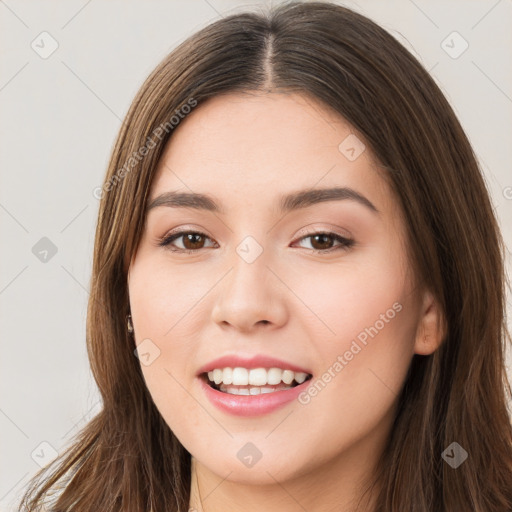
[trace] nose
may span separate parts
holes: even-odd
[[[250,332],[258,326],[263,326],[267,329],[280,327],[286,323],[288,316],[286,301],[287,289],[276,275],[276,270],[267,267],[267,259],[264,252],[253,262],[249,263],[235,253],[231,270],[219,284],[212,313],[212,320],[219,325],[225,327],[229,325],[242,332]]]

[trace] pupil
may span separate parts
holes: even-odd
[[[198,237],[200,238],[203,236],[199,234],[195,234],[191,233],[193,234],[188,234],[186,238],[184,239],[187,240],[189,242],[191,242],[194,247],[191,248],[198,248],[194,245],[198,242],[194,242],[193,239],[194,237]]]
[[[324,240],[324,246],[326,238],[328,240],[330,239],[330,236],[326,234],[319,234],[313,236],[313,240],[322,239]],[[325,249],[330,247],[320,247],[320,249]],[[327,244],[328,245],[330,245],[328,241]],[[320,242],[321,244],[323,243],[321,242]]]

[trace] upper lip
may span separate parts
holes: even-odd
[[[311,371],[289,362],[265,355],[255,355],[251,357],[246,357],[239,355],[226,355],[211,361],[202,366],[198,371],[198,376],[204,373],[206,373],[215,369],[220,369],[228,367],[234,368],[239,367],[250,369],[255,368],[272,368],[272,367],[291,370],[295,372],[299,372],[311,374]]]

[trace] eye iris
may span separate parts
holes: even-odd
[[[197,238],[202,239],[203,244],[204,242],[204,238],[201,234],[195,233],[189,233],[183,237],[183,241],[185,248],[190,249],[195,249],[200,248],[202,247],[197,247],[194,242],[192,242],[192,240],[197,237]],[[187,242],[191,242],[193,246],[191,247],[187,246]],[[200,241],[199,244],[200,246]]]
[[[312,241],[312,245],[315,249],[319,250],[323,250],[328,249],[332,246],[332,236],[331,236],[327,234],[317,234],[311,236]],[[327,238],[327,245],[329,245],[329,247],[322,246],[320,247],[315,247],[315,242],[318,240],[316,239],[320,239],[325,241]],[[320,242],[320,245],[322,245],[322,242]]]

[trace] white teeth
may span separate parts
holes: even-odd
[[[293,386],[280,383],[282,384],[272,387],[243,387],[221,384],[218,389],[223,392],[228,394],[239,395],[254,395],[270,393],[283,390],[289,389]]]
[[[214,369],[213,373],[213,377],[215,384],[220,384],[221,381],[222,383],[223,377],[223,371],[220,369]]]
[[[251,391],[250,394],[268,393],[276,390],[265,385],[276,386],[282,383],[290,386],[294,380],[301,385],[309,375],[303,372],[295,372],[288,369],[284,370],[275,367],[267,369],[262,367],[258,368],[248,369],[241,367],[232,368],[228,367],[222,369],[218,368],[208,372],[208,379],[218,385],[249,386],[253,386],[258,388],[248,388],[251,389],[257,389],[258,391]]]
[[[233,372],[232,368],[225,368],[224,367],[223,372],[222,382],[227,385],[232,384],[233,384]]]
[[[289,370],[284,370],[282,373],[282,379],[285,384],[291,384],[294,379],[294,372]]]
[[[249,370],[249,384],[255,386],[262,386],[266,384],[267,382],[267,371],[263,368],[258,368],[254,369]]]
[[[308,374],[306,373],[301,372],[297,372],[296,374],[295,372],[295,379],[299,384],[303,383],[306,379]]]
[[[233,369],[232,374],[232,384],[235,385],[248,385],[249,383],[249,374],[247,369],[245,368],[237,367]]]
[[[281,381],[282,374],[282,370],[278,368],[270,368],[268,371],[267,379],[267,383],[272,385],[276,385],[280,383]]]

